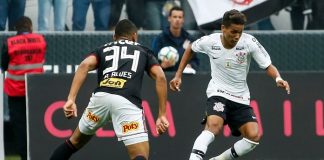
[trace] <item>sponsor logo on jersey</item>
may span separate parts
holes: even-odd
[[[252,38],[252,41],[256,43],[256,44],[259,48],[262,54],[266,57],[269,55],[265,52],[265,51],[264,47],[258,42],[256,38]]]
[[[122,123],[122,132],[125,133],[132,131],[134,131],[138,129],[139,129],[139,123],[135,121],[131,122],[128,122]]]
[[[244,63],[246,58],[246,53],[242,52],[238,52],[240,53],[236,53],[237,60],[236,61],[240,64]]]
[[[224,107],[225,105],[224,104],[220,102],[215,102],[217,103],[213,103],[215,104],[213,108],[213,110],[217,111],[218,112],[223,112],[224,111]]]
[[[231,62],[229,61],[225,61],[225,68],[231,68]]]
[[[244,46],[238,46],[237,45],[236,50],[244,50]]]
[[[211,49],[214,50],[221,50],[221,47],[219,46],[213,45]]]
[[[226,91],[219,89],[217,89],[217,92],[224,94],[226,94],[233,97],[240,99],[244,99],[243,100],[245,99],[250,100],[250,98],[245,98],[241,96],[237,96]]]
[[[256,43],[257,46],[261,49],[263,49],[263,46],[258,42],[256,38],[252,38],[252,41]]]
[[[100,119],[100,118],[88,110],[87,111],[87,115],[86,116],[88,120],[89,118],[89,120],[94,122],[97,123]]]
[[[102,80],[100,83],[100,87],[104,87],[119,88],[123,88],[125,84],[126,81],[127,83],[127,80],[119,78],[109,78]]]

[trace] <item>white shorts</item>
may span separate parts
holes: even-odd
[[[92,135],[100,128],[104,125],[111,119],[113,124],[114,130],[119,141],[123,141],[125,145],[129,145],[146,141],[148,141],[148,137],[147,130],[145,123],[145,119],[143,110],[139,108],[124,97],[117,95],[104,92],[98,92],[93,94],[88,105],[83,114],[79,122],[79,128],[82,133],[88,135]]]

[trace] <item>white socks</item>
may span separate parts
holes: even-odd
[[[242,156],[251,151],[260,143],[256,142],[255,142],[245,138],[243,138],[235,143],[232,147],[228,149],[224,152],[218,156],[210,159],[211,160],[232,160],[238,157]],[[213,133],[207,130],[204,130],[196,139],[193,148],[192,152],[190,156],[189,160],[203,160],[203,158],[207,150],[208,146],[211,142],[213,142],[215,137]]]
[[[220,155],[216,157],[209,159],[212,160],[231,160],[240,156],[242,156],[251,151],[259,144],[258,142],[254,142],[245,138],[243,138],[235,143],[233,147],[230,148],[224,152]]]
[[[214,134],[211,132],[207,130],[204,130],[197,138],[195,141],[192,152],[190,156],[189,160],[202,160],[207,150],[208,146],[212,141],[213,143],[214,138]]]

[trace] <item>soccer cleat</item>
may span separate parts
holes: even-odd
[[[226,159],[228,158],[221,157],[221,155],[215,157],[213,157],[208,160],[234,160],[234,158]]]
[[[223,159],[218,156],[214,157],[213,157],[208,160],[226,160],[224,159]]]

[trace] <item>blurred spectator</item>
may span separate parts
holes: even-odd
[[[25,9],[26,0],[0,0],[0,31],[4,31],[6,28],[6,23],[8,18],[8,30],[10,31],[14,31],[15,29],[15,25],[18,19],[24,15]]]
[[[188,2],[188,0],[181,0],[181,6],[183,9],[185,14],[184,17],[184,29],[191,30],[197,30],[198,28],[193,12],[191,7]]]
[[[267,17],[263,19],[262,19],[255,23],[247,26],[246,29],[247,30],[275,30],[274,26],[273,26],[271,21],[270,18],[271,17]]]
[[[17,20],[15,27],[17,31],[17,35],[7,38],[4,42],[2,47],[1,60],[1,71],[7,71],[6,77],[4,83],[4,91],[8,96],[8,103],[9,109],[10,121],[17,144],[17,148],[21,158],[21,160],[27,160],[27,148],[26,111],[25,78],[25,74],[30,73],[43,73],[43,65],[45,61],[46,44],[45,40],[43,36],[39,34],[32,33],[32,21],[27,17],[24,16]]]
[[[177,49],[177,50],[179,54],[179,60],[173,67],[169,61],[165,60],[160,61],[161,65],[162,68],[166,71],[176,71],[183,54],[188,45],[194,40],[187,31],[183,29],[184,19],[184,13],[182,8],[176,6],[171,9],[169,13],[168,19],[170,26],[165,27],[163,31],[156,37],[154,39],[152,43],[152,48],[156,57],[158,56],[158,51],[159,53],[160,49],[166,46],[171,46]],[[195,74],[195,69],[197,69],[199,62],[199,61],[195,54],[194,56],[190,62],[187,66],[187,70],[192,70]]]
[[[323,13],[324,7],[324,1],[322,0],[296,0],[296,1],[291,7],[291,14],[292,26],[294,30],[309,29],[324,29],[324,11]]]
[[[110,30],[114,30],[115,26],[119,20],[121,15],[121,11],[124,4],[124,1],[126,0],[111,0],[110,11],[112,12],[110,12],[108,28]]]
[[[65,29],[66,18],[68,5],[68,0],[38,0],[38,30],[41,31],[45,31],[49,30],[49,23],[50,15],[52,7],[53,7],[54,17],[54,30],[57,31],[64,31]]]
[[[161,0],[145,0],[145,19],[144,29],[151,30],[160,30],[165,27],[167,26],[167,21],[168,11],[165,11],[170,9],[174,6],[173,1]],[[166,15],[163,15],[163,11],[164,13]],[[164,8],[164,12],[163,10]]]
[[[258,22],[257,21],[258,30],[273,30],[275,29],[274,26],[273,26],[271,21],[269,17],[267,17],[263,19]]]
[[[72,30],[77,31],[83,31],[85,28],[87,12],[90,5],[91,4],[93,10],[94,18],[94,26],[96,31],[99,31],[108,30],[109,19],[110,13],[110,0],[73,0],[73,5],[72,26]]]
[[[109,30],[114,30],[115,25],[116,25],[120,18],[123,5],[125,4],[126,8],[126,11],[128,19],[132,21],[138,28],[142,28],[143,26],[143,17],[146,16],[144,13],[143,7],[145,2],[145,0],[111,0],[111,7],[110,5],[111,11],[109,23]]]
[[[291,7],[291,12],[290,10],[292,25],[292,29],[295,30],[300,30],[304,29],[304,17],[303,12],[305,7],[304,4],[304,0],[296,0],[294,4]]]
[[[324,1],[322,0],[314,0],[312,6],[312,10],[313,20],[310,26],[309,25],[309,29],[324,29]]]

